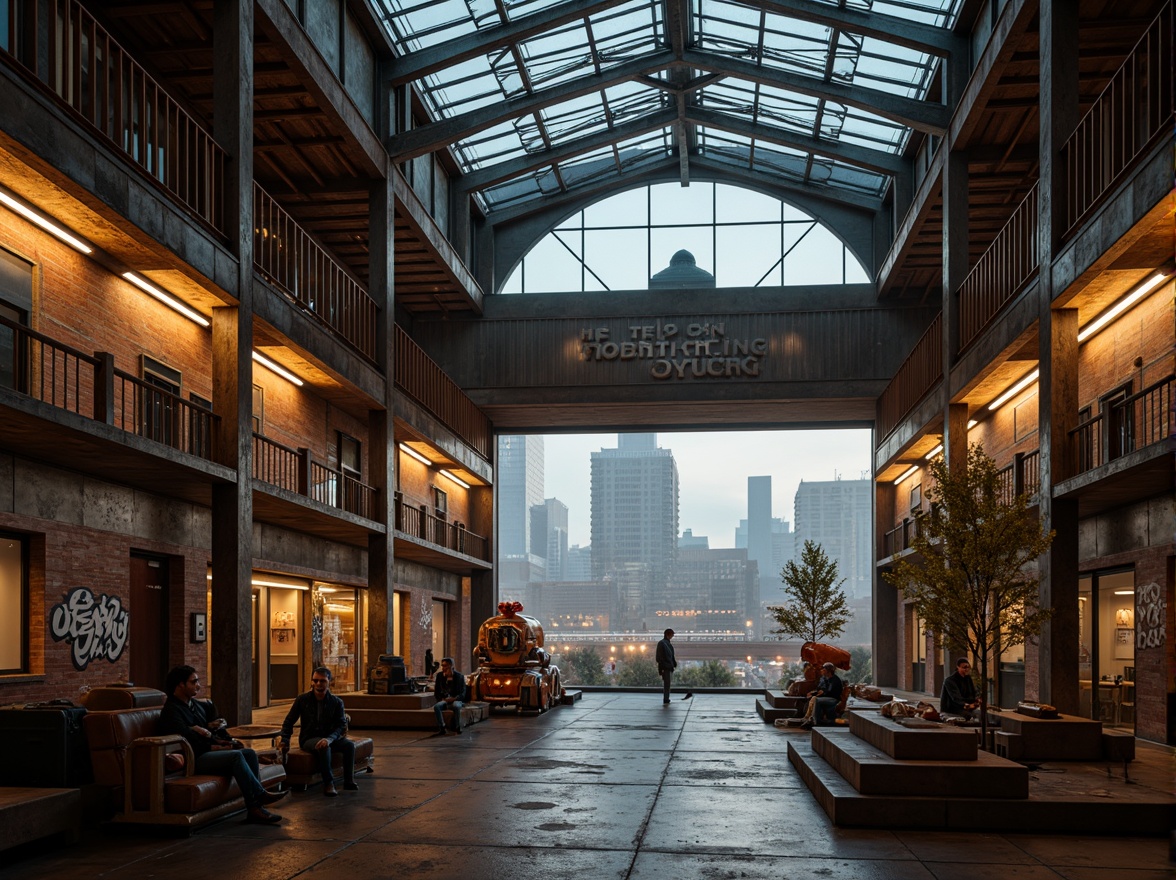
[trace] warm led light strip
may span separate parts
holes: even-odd
[[[471,488],[470,484],[460,479],[445,469],[440,469],[439,473],[447,478],[462,488],[467,489]]]
[[[989,411],[994,411],[1022,390],[1038,380],[1039,376],[1039,369],[1034,369],[1032,372],[1020,380],[991,403],[988,407]]]
[[[1116,317],[1138,301],[1149,292],[1161,283],[1168,276],[1162,272],[1157,272],[1133,292],[1118,302],[1108,310],[1081,329],[1077,337],[1079,342],[1083,342]]]
[[[941,443],[925,455],[925,460],[932,460],[938,455],[943,452],[944,447],[942,443]]]
[[[911,467],[896,479],[893,482],[897,484],[902,482],[919,470],[919,465],[912,465]]]
[[[303,381],[291,372],[253,350],[252,355],[253,360],[280,376],[286,379],[295,385],[300,387],[304,385]]]
[[[411,447],[402,442],[398,444],[401,450],[412,458],[425,465],[431,467],[433,462]]]
[[[172,309],[178,312],[194,322],[205,328],[210,327],[210,322],[202,315],[183,303],[139,277],[131,272],[124,272],[122,277],[134,285]]]
[[[82,241],[41,215],[22,204],[3,192],[0,192],[0,202],[9,208],[84,254],[91,254],[94,250]]]

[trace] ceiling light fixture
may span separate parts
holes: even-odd
[[[206,328],[210,326],[210,321],[190,307],[131,272],[123,272],[122,277],[134,285],[158,300],[170,308],[185,316],[190,320]]]
[[[938,455],[943,452],[944,447],[942,443],[941,443],[925,455],[925,460],[932,460]]]
[[[301,387],[305,382],[288,370],[284,368],[257,352],[253,350],[252,355],[253,360],[295,385]]]
[[[1006,402],[1027,387],[1038,380],[1039,376],[1039,369],[1034,369],[1031,373],[1025,376],[991,403],[987,408],[991,411],[995,411]]]
[[[433,462],[417,451],[413,448],[402,442],[398,444],[400,449],[410,457],[414,459],[428,467],[432,466]]]
[[[1137,302],[1157,286],[1167,277],[1167,272],[1159,271],[1128,295],[1116,303],[1110,308],[1081,329],[1077,337],[1079,342],[1084,341]]]
[[[0,202],[9,208],[77,250],[84,254],[90,254],[94,251],[90,246],[48,219],[5,193],[0,191]]]
[[[459,486],[464,489],[469,489],[471,488],[470,484],[462,480],[454,475],[446,469],[440,469],[439,473]]]
[[[896,479],[893,482],[897,484],[902,482],[919,470],[919,465],[912,465],[911,467]]]

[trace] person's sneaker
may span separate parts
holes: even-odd
[[[345,791],[356,791],[360,789],[357,783],[353,781],[347,781],[342,784]]]
[[[330,783],[324,786],[323,794],[327,797],[335,797],[338,795],[338,791],[333,783]]]
[[[693,695],[692,691],[691,693],[688,693],[681,699],[686,700],[692,699]]]
[[[443,727],[439,727],[433,736],[438,736],[442,737],[446,735],[448,731]]]
[[[281,800],[289,794],[288,790],[273,792],[267,791],[261,796],[260,801],[261,805],[266,806],[277,802]]]
[[[246,821],[250,823],[270,825],[277,824],[282,821],[282,817],[259,806],[248,810]]]
[[[663,700],[663,705],[668,705],[670,704],[670,700],[666,699],[667,700]]]

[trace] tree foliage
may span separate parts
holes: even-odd
[[[675,684],[689,688],[703,688],[712,687],[717,688],[737,686],[738,682],[734,674],[722,660],[710,659],[697,665],[693,665],[679,671],[675,676]]]
[[[773,633],[814,642],[832,640],[841,635],[852,615],[846,594],[841,588],[845,578],[838,579],[838,563],[827,556],[819,543],[807,539],[802,549],[799,566],[793,559],[788,561],[781,572],[787,604],[769,608],[779,626]]]
[[[781,674],[776,684],[776,688],[786,690],[796,678],[803,678],[805,665],[803,661],[797,660],[797,661],[787,664],[781,668]]]
[[[869,648],[862,646],[856,646],[849,649],[851,666],[845,676],[846,682],[850,684],[864,684],[869,685],[873,683],[872,674],[872,653]]]
[[[932,502],[931,512],[920,518],[917,533],[911,540],[912,556],[900,559],[885,577],[914,605],[915,611],[940,644],[950,649],[965,649],[979,666],[980,678],[977,689],[981,702],[981,722],[985,724],[989,660],[1007,648],[1022,644],[1039,633],[1053,610],[1039,607],[1036,559],[1048,550],[1055,533],[1043,532],[1040,517],[1029,511],[1027,496],[1003,497],[998,469],[978,444],[970,446],[964,468],[949,469],[942,455],[929,466],[936,485],[927,493]]]
[[[618,662],[616,677],[618,687],[650,687],[662,685],[662,680],[655,663],[652,659],[642,656],[635,656]]]
[[[609,684],[608,678],[603,669],[603,662],[601,657],[593,648],[572,648],[560,656],[560,670],[565,683],[570,684],[594,686],[600,686]]]

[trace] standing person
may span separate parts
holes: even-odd
[[[829,725],[834,723],[844,684],[836,674],[836,668],[832,662],[825,662],[822,667],[822,675],[816,688],[811,693],[816,699],[812,718],[805,722],[806,727]]]
[[[195,699],[201,688],[199,676],[193,666],[183,665],[171,669],[165,678],[165,690],[168,695],[160,714],[159,729],[160,734],[177,734],[184,737],[192,747],[195,757],[195,771],[200,774],[230,776],[235,779],[243,795],[247,810],[247,821],[260,824],[276,824],[282,821],[282,817],[266,810],[265,806],[281,799],[287,792],[271,793],[266,791],[259,780],[260,770],[256,752],[228,738],[224,731],[228,725],[223,718],[216,718],[215,706]]]
[[[970,675],[971,665],[966,657],[957,659],[955,673],[945,679],[942,687],[940,701],[940,712],[945,714],[960,715],[966,718],[974,718],[980,705],[975,685]]]
[[[315,755],[324,786],[323,793],[329,797],[337,796],[332,767],[333,754],[341,753],[343,768],[343,788],[351,792],[359,789],[354,777],[355,743],[346,738],[346,717],[342,700],[329,691],[333,676],[328,668],[321,666],[313,670],[311,679],[312,689],[295,699],[282,725],[280,747],[284,755],[289,750],[294,721],[298,720],[300,725],[299,740],[300,748]]]
[[[678,666],[671,641],[675,633],[673,629],[667,628],[663,634],[663,638],[657,645],[655,655],[658,671],[663,681],[663,705],[671,702],[669,698],[674,670]],[[689,699],[694,695],[687,693],[682,699]]]
[[[438,735],[445,735],[446,731],[443,714],[446,709],[450,709],[452,713],[454,733],[461,734],[461,712],[466,696],[465,676],[455,669],[452,657],[442,658],[440,671],[436,675],[434,693],[437,701],[433,707],[437,721]]]

